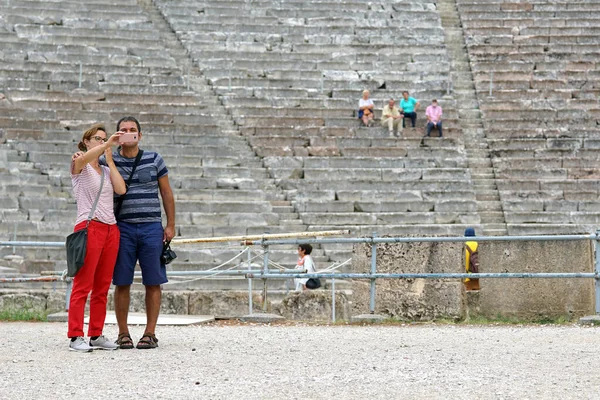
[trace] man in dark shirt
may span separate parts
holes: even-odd
[[[145,287],[145,299],[147,322],[145,332],[136,347],[141,350],[158,347],[155,331],[161,303],[161,284],[167,283],[166,266],[160,261],[164,243],[170,241],[175,235],[175,201],[169,181],[167,168],[161,156],[156,152],[144,151],[139,148],[139,141],[142,137],[141,127],[136,118],[129,116],[121,119],[117,124],[117,131],[137,135],[137,140],[123,144],[113,154],[113,160],[126,183],[129,181],[133,166],[140,151],[141,156],[131,179],[127,192],[122,199],[116,198],[115,212],[120,232],[120,246],[113,277],[116,316],[119,328],[117,343],[123,349],[133,349],[133,342],[129,333],[127,322],[130,300],[130,289],[133,282],[135,265],[138,261],[142,272],[142,282]],[[159,192],[162,199],[167,219],[167,223],[163,230]]]

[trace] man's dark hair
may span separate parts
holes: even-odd
[[[136,126],[137,126],[138,132],[141,132],[141,127],[139,122],[135,117],[131,116],[125,116],[118,121],[116,130],[119,131],[121,123],[126,122],[135,122]]]
[[[407,91],[403,91],[402,94],[407,93],[405,94],[409,94],[409,92]]]
[[[433,104],[433,102],[437,103],[437,99],[433,99],[432,102]]]
[[[303,250],[304,250],[305,254],[310,255],[312,251],[313,248],[312,247],[310,244],[299,244],[301,245],[297,246]]]

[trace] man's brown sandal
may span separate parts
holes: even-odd
[[[150,349],[158,347],[158,340],[154,334],[150,333],[145,333],[139,341],[136,347],[138,349]]]
[[[133,349],[133,342],[131,337],[129,333],[120,333],[118,336],[117,340],[115,342],[119,347],[121,349]]]

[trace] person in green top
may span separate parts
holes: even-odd
[[[409,91],[405,91],[402,93],[403,97],[400,102],[400,106],[402,110],[404,115],[403,122],[403,127],[405,126],[405,122],[404,122],[406,118],[410,118],[413,128],[415,127],[417,116],[416,111],[420,107],[420,103],[413,97],[409,97]]]

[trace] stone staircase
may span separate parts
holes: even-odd
[[[210,88],[188,68],[189,62],[181,45],[155,26],[151,15],[140,9],[135,1],[117,5],[108,1],[87,4],[64,2],[60,4],[34,2],[37,7],[1,3],[3,17],[1,33],[11,51],[2,53],[0,61],[4,116],[0,123],[3,144],[1,153],[8,162],[1,172],[2,191],[7,197],[1,208],[0,232],[6,240],[16,232],[18,240],[62,241],[72,227],[74,204],[70,196],[69,160],[84,129],[94,122],[106,122],[110,130],[117,119],[126,114],[138,115],[144,129],[144,145],[159,151],[167,161],[177,202],[177,234],[188,237],[233,235],[306,229],[285,209],[280,209],[290,226],[280,224],[280,214],[274,211],[284,200],[259,159],[233,125],[225,110]],[[178,248],[179,258],[169,267],[173,269],[191,269],[211,267],[232,257],[240,249],[228,248],[220,250]],[[59,249],[18,249],[27,261],[20,268],[34,274],[41,269],[64,269],[64,251]],[[295,251],[274,250],[272,259],[291,265],[295,265]],[[324,263],[329,259],[317,248],[314,258]],[[88,15],[94,15],[93,24],[82,23]],[[10,255],[12,249],[2,248],[2,255]],[[121,14],[122,6],[128,10],[126,15]]]
[[[356,235],[385,234],[460,234],[466,226],[479,225],[470,173],[467,168],[462,132],[453,97],[444,97],[449,68],[440,22],[434,5],[426,2],[409,3],[400,7],[386,2],[364,3],[290,2],[282,3],[270,1],[252,2],[220,0],[208,7],[201,1],[172,2],[155,0],[161,12],[200,68],[257,154],[263,157],[264,164],[302,220],[311,229],[350,228]],[[446,115],[446,138],[422,140],[424,117],[416,130],[406,128],[403,139],[389,138],[383,128],[360,128],[355,115],[358,99],[363,88],[369,88],[379,108],[388,97],[398,98],[406,88],[425,105],[433,98],[440,99]],[[394,32],[407,38],[403,43],[389,47],[389,34]],[[240,10],[253,17],[248,20],[238,18]],[[339,252],[327,248],[326,253],[337,259]],[[347,12],[347,16],[339,17],[340,11]]]
[[[501,201],[495,181],[495,175],[485,133],[477,96],[472,75],[460,17],[455,0],[443,0],[438,3],[438,8],[444,30],[446,43],[451,60],[451,72],[453,93],[459,107],[460,121],[463,133],[468,164],[471,172],[477,205],[477,212],[481,218],[482,234],[487,236],[492,235],[506,235],[507,233]]]
[[[198,66],[194,64],[188,52],[183,46],[161,13],[152,0],[137,0],[140,6],[156,28],[161,38],[166,51],[177,61],[180,67],[186,74],[186,83],[193,92],[215,100],[214,108],[222,111],[222,121],[225,120],[227,124],[225,135],[241,135],[239,130],[230,114],[217,97],[215,92],[209,84]],[[272,179],[264,179],[261,183],[261,189],[266,192],[271,203],[273,212],[279,215],[278,224],[266,225],[262,233],[278,233],[301,232],[306,231],[307,228],[297,214],[290,210],[291,203],[285,200],[285,196]],[[250,149],[246,137],[241,136],[239,141],[244,141]]]
[[[169,167],[177,201],[179,236],[191,237],[346,228],[356,235],[461,234],[468,225],[487,235],[588,231],[600,221],[599,199],[598,81],[598,5],[595,1],[520,2],[455,0],[406,2],[260,1],[141,0],[78,2],[0,1],[0,109],[0,205],[0,234],[25,240],[62,240],[72,225],[74,205],[70,196],[69,157],[83,129],[97,121],[112,126],[124,113],[139,116],[145,130],[144,145],[161,152]],[[389,137],[382,127],[362,128],[356,117],[357,101],[363,89],[370,89],[378,110],[389,97],[399,98],[404,89],[423,102],[416,129],[406,129],[402,138]],[[184,249],[172,269],[206,268],[231,258],[239,249]],[[424,107],[435,97],[445,110],[445,138],[423,139]],[[350,257],[349,246],[331,246],[316,249],[318,264]],[[24,250],[26,260],[41,265],[63,259],[62,251]],[[274,250],[274,259],[291,265],[296,261],[293,249]],[[494,88],[493,97],[488,96],[490,81]],[[13,249],[2,249],[3,257]]]
[[[600,109],[597,55],[600,51],[600,33],[596,27],[600,16],[600,5],[595,1],[568,2],[527,1],[519,2],[457,0],[476,90],[483,115],[484,127],[508,233],[513,235],[532,234],[581,233],[595,232],[600,219],[598,211],[600,169],[596,166],[599,158],[597,143]]]

